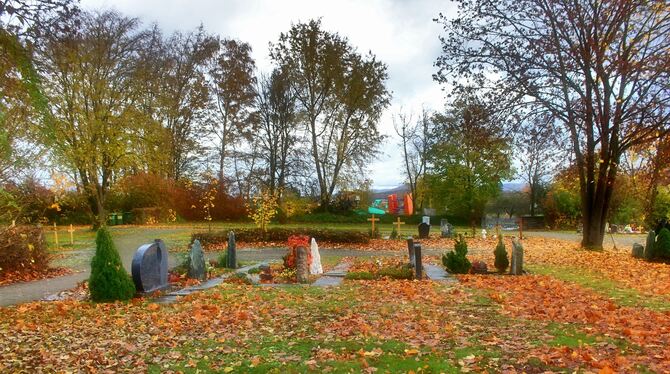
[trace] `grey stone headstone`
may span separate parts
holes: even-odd
[[[418,225],[418,229],[419,237],[420,239],[424,239],[429,238],[430,226],[430,225],[424,222],[423,222]]]
[[[309,276],[308,256],[308,252],[307,248],[301,246],[296,249],[296,274],[298,283],[308,283],[309,281],[308,274]]]
[[[511,261],[510,274],[515,275],[523,275],[523,247],[521,243],[515,238],[513,238],[512,241],[513,248]]]
[[[146,244],[139,247],[133,258],[131,267],[133,280],[138,291],[143,292],[152,292],[164,288],[168,286],[168,253],[165,245],[162,240],[158,239],[152,243]]]
[[[447,219],[442,219],[440,224],[441,232],[441,237],[444,238],[451,238],[453,234],[453,225],[450,224]]]
[[[414,260],[415,274],[415,278],[420,280],[423,276],[422,269],[423,271],[422,262],[421,245],[419,244],[414,244]]]
[[[654,230],[650,230],[648,234],[646,240],[644,252],[644,257],[646,260],[650,260],[654,258],[655,254],[655,239],[656,235]]]
[[[227,261],[227,268],[237,268],[236,249],[235,235],[233,231],[230,231],[228,235]]]
[[[641,244],[637,243],[634,243],[632,249],[632,256],[635,258],[644,258],[644,248]]]
[[[414,249],[414,242],[412,237],[409,237],[407,240],[408,252],[409,261],[412,266],[414,266],[415,262],[414,260],[415,256]]]
[[[200,242],[196,239],[193,243],[190,250],[189,257],[189,267],[188,274],[189,278],[203,280],[206,278],[206,267],[204,255]]]

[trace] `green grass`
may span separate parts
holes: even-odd
[[[598,272],[582,269],[544,265],[529,265],[528,269],[535,273],[539,274],[548,275],[567,282],[575,283],[581,286],[592,290],[610,299],[615,303],[621,306],[632,307],[643,307],[657,311],[670,311],[670,300],[664,297],[649,295],[645,295],[634,289],[625,286],[604,276]]]

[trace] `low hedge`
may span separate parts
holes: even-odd
[[[4,272],[34,269],[44,269],[48,268],[50,258],[42,229],[38,227],[30,226],[18,226],[14,227],[4,228],[0,230],[0,275]]]
[[[265,232],[257,228],[234,229],[236,241],[243,242],[286,242],[290,236],[299,235],[305,235],[315,239],[319,242],[342,243],[363,244],[368,243],[370,239],[366,233],[361,231],[349,230],[316,229],[308,228],[270,228]],[[227,242],[228,238],[228,231],[218,231],[214,232],[202,232],[192,234],[191,241],[198,239],[204,245],[219,244]]]

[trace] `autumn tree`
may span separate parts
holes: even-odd
[[[535,216],[537,208],[546,192],[547,186],[561,154],[559,146],[561,143],[557,136],[552,117],[546,115],[532,116],[521,128],[517,141],[517,152],[515,156],[519,166],[518,176],[528,184],[528,194],[529,212],[531,216]]]
[[[294,24],[289,31],[281,34],[277,43],[271,45],[270,55],[277,66],[288,74],[288,80],[298,105],[299,117],[307,133],[313,169],[317,177],[319,201],[322,209],[328,210],[336,187],[345,179],[360,176],[362,170],[370,161],[383,136],[379,132],[377,125],[382,112],[388,105],[390,95],[386,88],[387,67],[372,54],[361,56],[341,35],[322,30],[320,20],[313,20],[308,23]]]
[[[502,125],[487,106],[478,98],[472,94],[466,94],[455,99],[446,113],[436,114],[434,119],[435,125],[432,135],[434,142],[430,150],[431,173],[430,174],[432,199],[446,209],[449,213],[467,217],[473,229],[478,225],[484,214],[487,202],[499,194],[503,180],[511,176],[511,157],[509,151],[509,139],[503,137]]]
[[[670,13],[667,2],[662,0],[581,0],[577,1],[559,0],[458,0],[458,15],[451,20],[441,14],[438,20],[444,27],[446,33],[442,38],[443,54],[437,61],[438,72],[435,77],[440,82],[475,82],[478,86],[497,92],[499,99],[512,105],[540,107],[559,121],[569,136],[578,173],[582,207],[583,236],[581,245],[588,248],[602,248],[605,224],[621,156],[629,148],[650,142],[668,131],[669,105],[670,43]]]
[[[254,117],[256,93],[255,89],[256,79],[254,74],[255,63],[251,55],[251,48],[250,44],[231,39],[225,39],[220,42],[219,51],[210,69],[211,84],[213,94],[214,116],[211,122],[210,131],[214,136],[217,162],[218,166],[218,177],[221,189],[223,189],[227,159],[233,152],[233,145],[243,139],[250,139]],[[233,167],[237,168],[238,164],[236,162]]]
[[[160,144],[156,152],[162,152],[166,150],[170,157],[167,172],[168,177],[178,180],[193,169],[192,164],[202,146],[205,131],[204,127],[209,101],[210,92],[206,78],[207,69],[218,48],[218,40],[207,34],[202,26],[194,31],[186,33],[177,32],[162,42],[158,61],[160,65],[157,70],[159,75],[153,80],[157,86],[155,91],[156,99],[153,104],[154,116],[168,132],[167,143]],[[160,135],[160,129],[153,134],[147,134],[147,140],[151,141],[151,135]]]
[[[8,0],[0,3],[0,181],[6,182],[10,179],[20,177],[23,172],[31,168],[44,152],[36,144],[32,131],[35,130],[33,124],[46,122],[49,118],[49,111],[33,61],[33,53],[35,46],[39,44],[42,36],[52,30],[57,30],[67,25],[67,21],[78,12],[75,1],[59,0],[46,0],[26,1]]]
[[[270,195],[277,195],[281,202],[281,193],[285,188],[291,172],[290,161],[298,161],[291,158],[297,151],[298,136],[297,131],[296,100],[291,89],[287,73],[276,68],[271,75],[261,76],[257,93],[257,106],[259,118],[259,133],[261,153],[267,168],[267,178],[266,182]]]
[[[429,142],[431,127],[431,121],[429,112],[424,108],[417,120],[413,120],[413,114],[401,112],[396,115],[393,120],[395,132],[399,137],[404,163],[404,172],[408,182],[415,206],[420,210],[424,207],[424,188],[420,189],[421,185],[425,183],[425,176],[428,167],[427,163],[428,159]]]
[[[146,33],[140,30],[138,20],[124,17],[114,11],[94,14],[84,12],[76,22],[82,26],[60,32],[49,37],[39,54],[38,65],[53,118],[42,128],[42,141],[50,148],[53,158],[61,165],[76,172],[76,178],[82,190],[86,195],[92,212],[100,225],[106,220],[105,204],[114,174],[134,161],[131,145],[137,140],[135,129],[149,119],[136,109],[134,104],[143,89],[137,82],[138,51],[146,40]]]

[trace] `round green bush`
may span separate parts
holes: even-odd
[[[449,272],[457,274],[464,274],[468,273],[472,265],[466,256],[467,254],[467,244],[464,239],[462,234],[460,234],[456,240],[455,245],[455,250],[447,253],[443,255],[442,260],[443,264]]]
[[[509,265],[508,253],[507,252],[504,244],[502,234],[498,238],[498,243],[494,252],[495,260],[494,264],[497,270],[501,273],[505,272]]]
[[[107,302],[121,300],[127,300],[133,297],[136,291],[135,286],[131,278],[123,267],[120,257],[109,232],[105,226],[98,230],[96,237],[96,251],[91,263],[91,274],[89,280],[89,288],[92,300],[98,302]]]
[[[656,238],[656,242],[654,248],[654,253],[656,257],[663,259],[670,259],[670,231],[666,228],[662,228],[659,232]]]

